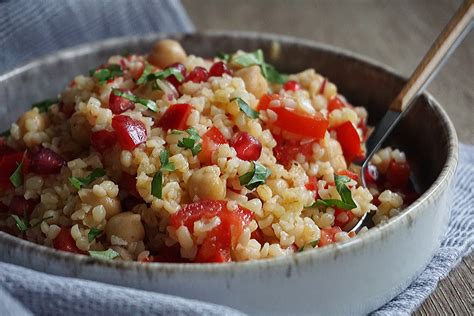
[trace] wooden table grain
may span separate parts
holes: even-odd
[[[345,48],[370,57],[387,64],[402,74],[408,76],[462,1],[456,0],[298,0],[291,1],[286,0],[181,0],[199,30],[244,30],[277,33],[310,39]],[[474,145],[474,32],[471,32],[431,84],[428,89],[445,107],[456,128],[460,141]],[[465,315],[472,314],[473,294],[472,286],[473,280],[472,268],[474,256],[470,255],[462,260],[460,264],[445,279],[440,281],[436,290],[420,307],[414,315]]]

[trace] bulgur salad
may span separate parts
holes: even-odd
[[[364,142],[371,130],[367,126],[367,112],[363,107],[353,106],[339,92],[334,84],[312,69],[288,75],[279,72],[265,60],[261,50],[250,52],[239,51],[210,58],[188,55],[177,41],[163,40],[156,43],[149,55],[116,55],[87,75],[77,75],[57,98],[36,103],[0,136],[0,230],[34,242],[61,250],[109,260],[133,260],[143,262],[226,262],[277,257],[316,248],[355,237],[350,230],[365,213],[374,211],[373,221],[378,224],[397,214],[416,197],[409,183],[410,168],[403,153],[396,149],[384,148],[374,155],[367,173],[368,189],[359,183],[359,169],[350,162],[365,156]]]

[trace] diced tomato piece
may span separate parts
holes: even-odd
[[[213,126],[202,136],[202,150],[199,152],[198,157],[200,162],[205,165],[209,165],[212,164],[212,155],[214,151],[216,151],[219,145],[227,143],[226,139],[222,134],[217,128]]]
[[[317,182],[318,180],[316,176],[310,176],[309,178],[308,176],[308,181],[305,185],[305,188],[308,190],[313,191],[317,190]]]
[[[116,144],[117,140],[117,136],[115,132],[113,131],[104,130],[101,130],[91,133],[90,139],[91,145],[95,150],[102,153],[106,150],[111,148]]]
[[[112,118],[112,125],[117,135],[117,139],[121,147],[126,150],[132,150],[140,144],[145,142],[147,139],[147,134],[145,126],[141,121],[132,118],[128,116],[122,115],[117,115]]]
[[[387,177],[387,181],[395,188],[404,188],[408,185],[409,181],[410,171],[410,167],[408,163],[397,163],[396,161],[392,160],[389,166],[386,177]]]
[[[340,232],[342,232],[341,228],[337,226],[333,226],[335,227],[325,228],[321,229],[320,234],[320,239],[318,244],[319,248],[335,242],[335,235]]]
[[[128,110],[132,110],[136,107],[134,102],[123,97],[117,95],[112,91],[110,92],[109,101],[109,107],[113,114],[120,114]],[[126,92],[128,91],[124,91],[122,92]]]
[[[369,163],[367,167],[364,172],[364,177],[367,183],[374,184],[374,185],[378,183],[379,177],[380,175],[378,170],[376,166],[370,163]]]
[[[23,152],[10,151],[9,149],[4,149],[4,154],[0,156],[0,188],[6,190],[14,188],[9,179],[23,159],[24,155],[25,156]],[[22,169],[22,173],[25,174],[28,169],[28,160],[26,156],[24,162]]]
[[[208,80],[209,75],[206,69],[202,67],[198,66],[191,71],[185,79],[186,82],[191,81],[195,83],[197,83],[204,82]]]
[[[119,188],[127,193],[137,198],[141,198],[141,197],[137,190],[136,185],[136,175],[130,175],[129,173],[123,172],[122,171],[121,177],[119,181]]]
[[[164,69],[174,68],[178,70],[182,75],[184,78],[186,75],[186,70],[185,66],[181,63],[175,63],[173,64],[168,66]],[[178,88],[181,86],[182,82],[178,81],[174,75],[173,75],[166,77],[166,80],[172,84],[176,89],[178,92],[179,90]]]
[[[175,129],[179,130],[183,130],[187,127],[186,123],[188,118],[191,113],[192,109],[192,105],[183,103],[174,104],[169,107],[163,115],[158,122],[157,126],[162,128],[164,130]]]
[[[334,129],[336,133],[337,138],[342,148],[345,157],[347,161],[351,162],[362,154],[361,145],[361,140],[357,131],[353,124],[349,121],[348,121],[338,126]]]
[[[239,132],[234,135],[231,141],[231,145],[236,151],[237,157],[243,160],[249,161],[254,160],[258,160],[261,154],[262,146],[260,142],[254,137],[250,135],[246,132]]]
[[[26,199],[22,196],[17,195],[12,198],[12,199],[10,203],[9,208],[12,213],[17,215],[20,216],[25,216],[25,212],[29,217],[38,203],[38,201],[33,199]]]
[[[83,253],[76,245],[75,241],[72,237],[69,228],[61,228],[61,229],[57,237],[53,240],[53,244],[54,248],[63,251],[79,254],[83,254]]]
[[[335,208],[335,212],[334,214],[335,218],[335,222],[334,225],[338,227],[343,227],[351,222],[355,217],[355,215],[350,211],[343,210],[338,208]]]
[[[283,89],[287,91],[295,91],[300,90],[300,86],[299,85],[296,81],[291,80],[289,81],[288,81],[283,85]]]
[[[47,148],[40,147],[29,155],[30,163],[30,168],[29,168],[31,172],[43,175],[56,174],[60,172],[62,167],[66,165],[66,161],[58,154],[51,149]]]
[[[230,70],[229,70],[224,62],[220,61],[215,63],[214,63],[210,69],[209,73],[209,77],[216,76],[214,77],[219,77],[223,75],[224,74],[231,74]]]
[[[158,253],[153,256],[153,262],[162,262],[175,263],[179,263],[190,262],[186,259],[181,258],[180,253],[180,248],[178,244],[177,244],[171,247],[164,247],[160,249],[159,249]]]
[[[185,205],[180,211],[170,216],[170,225],[176,228],[184,224],[192,233],[194,229],[194,222],[203,218],[209,219],[218,215],[222,223],[208,233],[199,249],[194,262],[227,262],[231,260],[230,253],[231,249],[236,246],[239,236],[242,234],[244,225],[246,225],[252,220],[253,216],[252,212],[240,206],[234,211],[227,210],[227,201],[217,201],[205,200]]]
[[[360,180],[359,179],[359,175],[349,170],[345,169],[346,170],[341,170],[336,173],[341,176],[346,176],[356,181]]]
[[[251,233],[251,238],[257,240],[262,246],[265,242],[265,237],[262,230],[259,228],[256,229],[256,230]]]
[[[300,153],[307,158],[311,157],[313,153],[313,149],[312,149],[314,142],[304,142],[302,145],[300,141],[294,140],[287,140],[278,135],[274,135],[277,145],[273,148],[273,152],[277,160],[277,162],[287,167],[291,164],[292,161],[296,160],[296,156]]]
[[[280,100],[280,96],[277,94],[264,94],[260,99],[257,108],[258,111],[262,110],[266,110],[270,107],[270,103],[275,100]]]
[[[307,115],[298,113],[294,110],[283,107],[275,107],[270,109],[277,114],[277,119],[272,124],[284,130],[301,136],[310,138],[319,139],[323,138],[327,130],[329,123],[322,115],[318,113],[312,116]]]
[[[336,96],[332,98],[331,99],[328,104],[328,106],[327,108],[329,113],[337,109],[341,109],[345,107],[345,104]]]

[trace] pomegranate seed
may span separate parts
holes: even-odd
[[[186,78],[185,81],[191,81],[195,83],[206,82],[209,76],[209,75],[206,69],[198,66],[193,69]]]
[[[320,87],[319,94],[324,94],[325,88],[327,83],[327,79],[325,78],[322,83]]]
[[[113,114],[120,114],[128,110],[131,110],[135,108],[135,106],[134,102],[123,97],[115,95],[113,91],[110,93],[109,102],[109,107]],[[130,93],[124,90],[123,90],[123,92]]]
[[[62,167],[66,164],[66,161],[58,154],[50,149],[41,147],[33,152],[30,156],[30,171],[34,173],[45,175],[52,174],[56,174],[60,172]]]
[[[147,139],[147,132],[144,124],[140,121],[124,115],[117,115],[112,118],[112,126],[116,132],[118,141],[122,148],[126,150],[132,150],[140,144],[145,142]]]
[[[117,141],[117,136],[115,132],[114,131],[100,130],[99,131],[93,132],[90,137],[91,144],[93,148],[97,151],[102,153],[103,152],[107,149],[108,149],[114,146]]]
[[[186,77],[186,70],[185,66],[181,63],[174,63],[174,64],[167,66],[166,69],[173,68],[177,69],[183,76],[184,77]],[[183,83],[179,81],[178,81],[174,75],[170,75],[165,79],[169,82],[179,91],[179,86]]]
[[[376,166],[370,163],[365,171],[364,176],[367,183],[376,184],[379,178],[379,172]]]
[[[237,153],[237,157],[243,160],[249,161],[252,160],[258,160],[261,154],[262,146],[258,140],[246,132],[240,132],[235,135],[231,141],[231,146],[235,149]]]
[[[295,91],[300,90],[300,88],[299,84],[295,81],[288,81],[283,85],[283,89],[287,91]]]
[[[215,76],[215,77],[219,77],[223,75],[225,73],[230,75],[231,73],[224,62],[221,61],[219,62],[214,63],[210,69],[209,74],[210,77]]]
[[[10,203],[9,208],[11,212],[19,216],[24,216],[25,212],[26,212],[28,216],[32,213],[35,207],[38,203],[38,201],[36,200],[30,199],[26,199],[22,196],[17,196],[13,197]]]

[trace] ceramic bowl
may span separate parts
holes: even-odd
[[[364,314],[380,307],[407,287],[425,267],[438,247],[448,222],[452,180],[457,163],[457,138],[452,124],[442,107],[429,94],[423,94],[404,118],[386,145],[396,146],[404,150],[414,169],[414,178],[422,193],[421,197],[400,214],[387,223],[351,240],[322,248],[276,259],[224,264],[174,264],[103,261],[88,257],[58,251],[31,243],[0,232],[0,260],[57,275],[76,277],[176,295],[227,305],[252,314]],[[269,52],[278,42],[280,49],[279,57],[268,60],[283,72],[297,72],[311,67],[329,78],[353,104],[365,106],[368,110],[371,124],[376,124],[406,80],[385,66],[346,51],[309,41],[267,34],[231,32],[214,32],[201,34],[171,36],[180,40],[188,53],[212,57],[218,52],[232,52],[238,49],[251,50],[262,48],[267,56],[271,56]],[[146,52],[156,40],[168,36],[159,35],[113,39],[65,50],[33,62],[0,76],[0,127],[5,128],[34,102],[57,95],[75,74],[84,73],[105,61],[109,55],[124,52]]]

